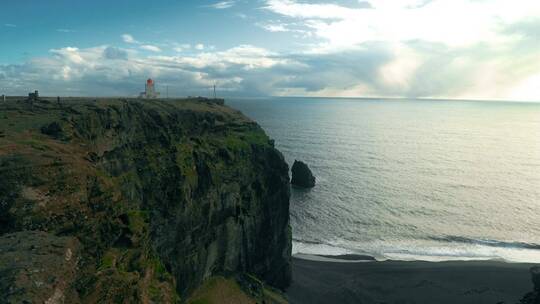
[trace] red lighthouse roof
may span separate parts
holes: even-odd
[[[149,78],[147,81],[147,84],[150,85],[154,83],[154,81],[153,80]]]

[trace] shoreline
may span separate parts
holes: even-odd
[[[347,263],[370,262],[375,262],[377,261],[375,257],[367,255],[351,254],[331,255],[315,254],[311,254],[297,253],[292,256],[294,258],[313,261],[328,262]]]
[[[378,261],[373,258],[362,255],[322,256],[318,255],[297,254],[293,255],[293,281],[286,293],[291,303],[397,303],[463,303],[488,304],[503,303],[512,304],[517,303],[527,293],[533,290],[529,268],[539,264],[529,263],[517,263],[494,260],[466,261],[443,261],[439,262],[417,261],[398,261],[392,260]]]
[[[426,259],[403,259],[381,258],[366,254],[339,254],[335,255],[325,254],[301,253],[295,253],[291,256],[297,259],[313,261],[342,263],[353,262],[418,262],[435,263],[458,262],[490,262],[510,264],[525,264],[536,265],[540,263],[530,262],[511,261],[500,258],[488,258],[484,259],[464,258],[434,260]]]

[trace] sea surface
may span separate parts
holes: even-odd
[[[290,165],[297,159],[308,163],[317,179],[317,186],[310,190],[291,189],[291,223],[293,230],[293,253],[322,254],[336,255],[349,253],[368,254],[380,259],[419,260],[437,261],[499,259],[516,262],[540,262],[540,103],[408,100],[292,98],[263,98],[259,99],[227,99],[227,104],[239,110],[259,123],[276,143]]]

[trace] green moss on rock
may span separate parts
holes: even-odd
[[[222,105],[188,100],[150,101],[103,99],[99,100],[73,99],[63,101],[62,107],[53,102],[29,105],[22,101],[11,101],[1,104],[0,137],[0,238],[14,233],[24,243],[30,236],[20,231],[44,232],[52,238],[68,238],[77,243],[76,267],[63,286],[63,295],[73,302],[97,303],[107,301],[122,303],[174,303],[186,297],[210,277],[225,273],[251,273],[267,284],[283,288],[290,282],[290,246],[288,169],[282,157],[260,127],[236,111]],[[55,295],[55,288],[44,289],[28,282],[18,281],[10,287],[21,288],[35,295],[33,301],[42,302]]]

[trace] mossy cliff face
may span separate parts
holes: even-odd
[[[45,101],[29,103],[14,100],[0,106],[0,243],[12,244],[0,247],[0,293],[7,294],[6,301],[93,302],[108,301],[121,302],[170,303],[183,299],[209,277],[242,273],[253,275],[271,285],[281,288],[289,285],[291,240],[289,221],[289,182],[287,165],[261,129],[238,112],[222,105],[202,101],[70,100],[59,103]],[[42,280],[27,273],[47,272],[47,289],[41,289],[36,281]],[[31,240],[35,249],[44,251],[39,260],[33,259],[32,250],[15,244],[25,244]],[[35,262],[9,263],[9,255],[14,253]],[[64,272],[48,270],[51,265],[63,265]],[[71,251],[69,261],[64,257]]]

